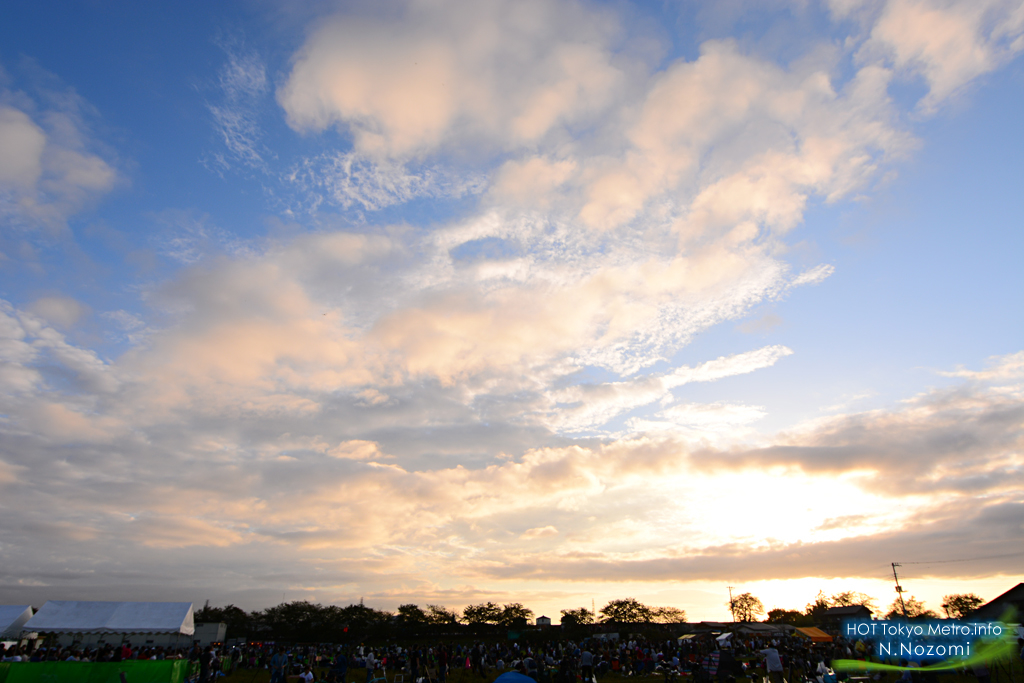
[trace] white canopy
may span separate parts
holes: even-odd
[[[24,625],[33,615],[33,611],[30,605],[0,605],[0,637],[13,639],[19,637]]]
[[[178,633],[190,636],[194,634],[193,603],[128,602],[48,601],[25,625],[25,630],[53,633]]]

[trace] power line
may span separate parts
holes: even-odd
[[[904,565],[911,565],[932,564],[947,563],[968,562],[992,559],[998,559],[1010,557],[1024,556],[1024,552],[1017,552],[1004,554],[970,558],[946,560],[907,562],[896,563],[897,566]]]

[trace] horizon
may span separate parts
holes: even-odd
[[[892,562],[904,589],[938,613],[943,594],[975,593],[989,600],[1024,580],[1024,193],[1024,59],[1024,0],[833,0],[757,3],[572,0],[278,0],[161,3],[9,1],[0,24],[0,566],[0,603],[52,599],[168,599],[259,609],[290,600],[375,606],[522,602],[540,615],[629,597],[714,622],[726,616],[729,586],[774,608],[802,610],[819,593],[864,592],[884,611],[895,598]]]

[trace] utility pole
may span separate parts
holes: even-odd
[[[903,589],[899,582],[896,570],[897,567],[902,565],[898,563],[892,563],[892,567],[895,581],[895,589],[898,594],[900,603],[904,618],[908,618],[906,607],[902,597]]]
[[[735,614],[735,607],[733,598],[732,593],[733,586],[728,586],[729,594],[729,602],[730,610],[732,617],[732,621],[734,622],[736,621]]]

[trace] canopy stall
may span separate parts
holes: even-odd
[[[159,635],[160,644],[170,645],[181,641],[181,637],[185,636],[184,642],[190,645],[194,630],[193,603],[143,602],[48,601],[24,626],[26,630],[72,637],[76,641],[94,640],[98,643],[111,642],[110,636],[125,638],[137,634],[148,638],[147,643],[154,643]],[[87,634],[94,637],[84,639]]]
[[[808,639],[815,643],[819,643],[832,642],[834,638],[823,631],[815,627],[797,627],[794,632],[800,636]]]
[[[0,639],[9,639],[13,640],[19,638],[25,625],[33,615],[32,607],[28,605],[0,605]]]
[[[739,627],[738,632],[747,635],[759,635],[774,636],[781,635],[785,632],[775,624],[755,623],[749,623]]]

